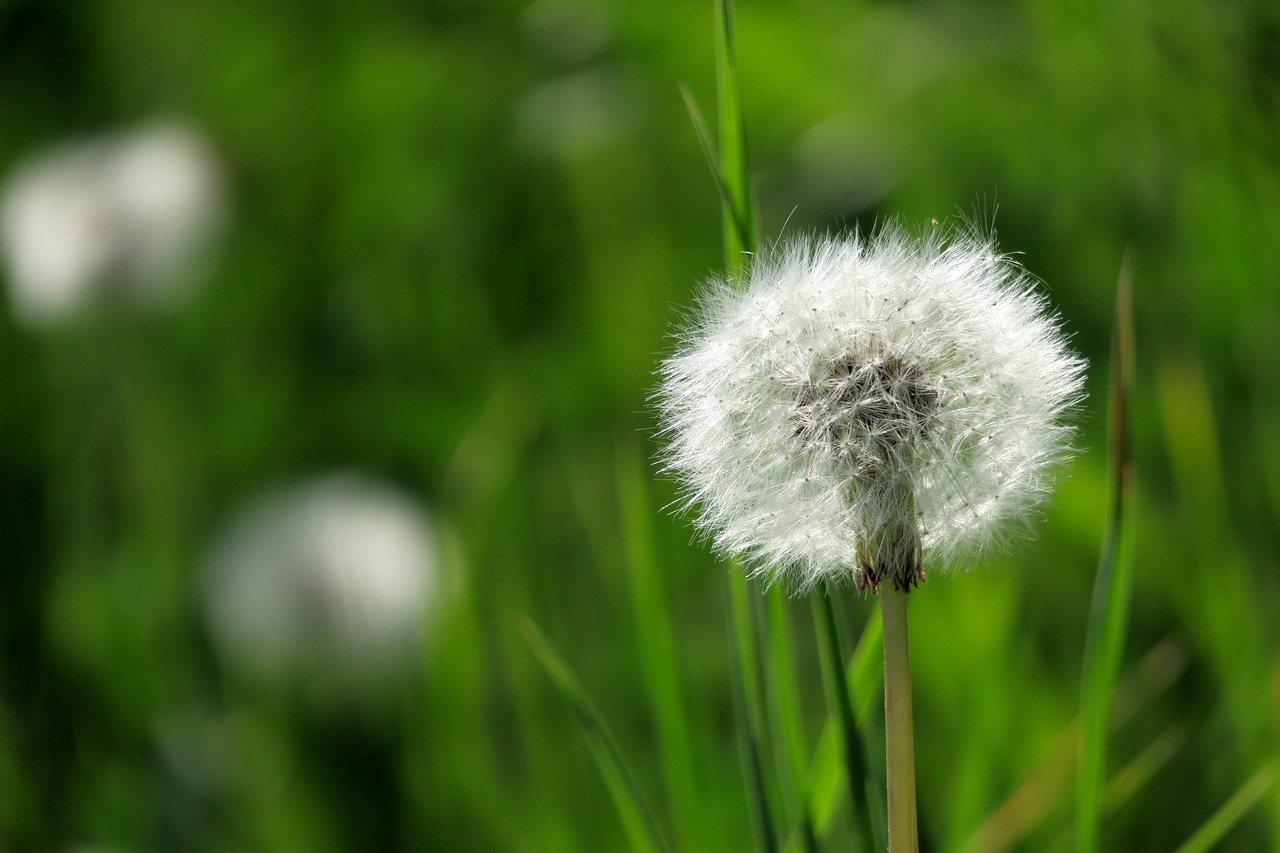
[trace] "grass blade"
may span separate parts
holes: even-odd
[[[763,735],[766,719],[760,686],[758,650],[756,640],[758,633],[758,620],[749,600],[744,568],[734,562],[729,577],[731,626],[729,632],[734,695],[738,718],[738,733],[750,801],[750,812],[758,849],[767,853],[776,853],[778,845],[770,799],[764,770]]]
[[[759,651],[762,628],[757,608],[750,603],[744,567],[735,560],[729,574],[731,627],[730,634],[735,698],[739,720],[738,732],[747,779],[753,825],[760,851],[777,851],[778,843],[764,768],[763,737],[767,729],[767,716],[761,685]],[[738,97],[730,0],[713,0],[717,65],[718,119],[720,149],[718,183],[722,198],[722,224],[726,270],[733,274],[744,267],[744,254],[754,249],[751,202],[747,188],[746,138]],[[711,150],[706,126],[691,99],[687,99],[695,126],[706,151]]]
[[[792,831],[806,853],[817,853],[818,844],[812,816],[812,805],[807,778],[807,753],[798,692],[795,680],[785,596],[776,584],[766,592],[768,650],[770,661],[771,687],[770,696],[775,724],[776,754],[780,756],[779,762],[783,802]]]
[[[1131,561],[1124,530],[1132,483],[1129,413],[1132,369],[1131,262],[1126,254],[1119,279],[1112,342],[1110,390],[1108,404],[1108,449],[1110,488],[1107,528],[1094,590],[1087,633],[1082,683],[1080,757],[1080,768],[1077,780],[1077,853],[1096,853],[1098,848],[1103,786],[1106,775],[1106,738],[1111,696],[1118,673],[1123,647],[1131,582]]]
[[[627,568],[646,689],[655,720],[670,809],[686,846],[690,849],[703,848],[710,840],[698,837],[698,829],[701,825],[699,788],[694,770],[693,758],[674,631],[664,592],[662,575],[653,551],[652,513],[643,468],[633,448],[618,453],[617,466],[619,501]]]
[[[610,791],[633,849],[639,851],[665,853],[668,849],[653,813],[648,806],[618,744],[581,684],[530,619],[522,618],[520,627],[530,648],[555,686],[572,707],[580,722],[596,761]]]
[[[851,799],[852,812],[861,849],[868,852],[884,848],[884,844],[878,844],[873,823],[873,809],[867,786],[867,763],[855,717],[853,701],[846,676],[844,656],[832,603],[826,595],[813,596],[814,614],[826,690],[831,714],[836,720],[845,774]]]
[[[1206,853],[1211,850],[1257,801],[1262,798],[1276,781],[1278,766],[1274,760],[1260,769],[1195,833],[1174,853]]]
[[[819,833],[826,833],[835,817],[841,788],[845,781],[844,763],[841,759],[841,747],[837,721],[833,716],[828,718],[812,762],[809,776],[814,805],[815,822]],[[856,718],[865,718],[881,684],[883,673],[881,662],[883,651],[883,636],[879,608],[874,608],[863,631],[846,672],[846,681],[849,685]]]
[[[750,197],[746,137],[737,81],[731,0],[714,0],[716,41],[718,108],[720,147],[720,176],[729,200],[723,205],[724,245],[727,269],[732,272],[740,270],[744,263],[744,255],[754,251],[754,217]]]

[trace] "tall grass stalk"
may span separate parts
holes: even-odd
[[[746,137],[738,91],[735,62],[731,0],[714,0],[719,156],[717,182],[722,201],[722,225],[725,266],[730,275],[740,273],[755,244],[754,227],[746,151]],[[760,613],[748,600],[748,584],[743,566],[734,564],[729,577],[736,703],[739,710],[739,735],[748,782],[753,824],[760,850],[776,851],[778,843],[764,771],[763,743],[768,721],[760,683],[759,636],[768,629],[761,625]],[[705,125],[695,103],[686,95],[694,125],[706,152],[710,150]],[[771,641],[767,645],[773,649],[777,644]]]
[[[1111,375],[1108,408],[1109,511],[1106,531],[1089,618],[1082,683],[1080,757],[1080,770],[1077,780],[1077,853],[1094,853],[1098,849],[1101,806],[1106,769],[1106,735],[1112,695],[1119,669],[1124,640],[1131,580],[1131,558],[1125,543],[1125,524],[1132,482],[1129,413],[1132,363],[1131,265],[1126,255],[1119,278],[1112,338]]]

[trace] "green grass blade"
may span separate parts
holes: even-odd
[[[749,796],[750,813],[758,849],[764,853],[777,853],[778,843],[764,766],[764,733],[766,729],[766,718],[761,689],[758,649],[756,639],[758,632],[757,618],[748,595],[747,583],[743,567],[735,562],[729,573],[730,605],[730,648],[734,695],[738,719],[737,729]]]
[[[699,837],[701,799],[695,771],[674,630],[666,600],[662,575],[653,548],[652,513],[644,469],[633,448],[618,453],[617,470],[620,513],[637,635],[647,694],[655,721],[670,808],[685,846],[692,850],[702,847],[710,840]]]
[[[725,258],[728,270],[735,273],[744,265],[744,255],[754,251],[754,217],[750,197],[746,137],[737,81],[733,29],[733,16],[731,0],[714,0],[716,40],[718,106],[720,145],[720,177],[729,198],[723,209]]]
[[[531,620],[524,618],[520,622],[520,627],[531,650],[553,683],[571,706],[579,720],[600,770],[610,791],[633,849],[639,851],[665,853],[668,849],[653,813],[646,803],[634,775],[629,768],[621,750],[601,715],[576,677],[553,649]]]
[[[845,782],[844,763],[841,758],[839,723],[830,715],[820,738],[809,772],[810,787],[813,796],[816,827],[820,835],[826,832],[835,818],[842,786]],[[865,718],[882,682],[883,635],[879,609],[874,608],[860,638],[846,673],[846,680],[850,685],[856,718]]]
[[[1077,853],[1096,853],[1098,848],[1103,787],[1106,776],[1106,737],[1110,705],[1122,655],[1131,582],[1131,560],[1125,540],[1125,524],[1132,483],[1129,413],[1131,394],[1132,358],[1131,276],[1127,255],[1119,279],[1112,342],[1110,391],[1108,405],[1108,449],[1110,488],[1107,528],[1094,591],[1088,625],[1082,683],[1080,765],[1077,781]]]
[[[826,595],[819,595],[812,598],[822,667],[831,714],[837,722],[844,769],[851,800],[852,814],[858,834],[861,849],[867,853],[885,847],[878,843],[874,827],[873,808],[869,795],[867,782],[868,770],[860,733],[857,727],[853,701],[846,674],[843,650],[832,603]]]
[[[795,681],[785,594],[776,584],[766,592],[767,628],[772,716],[775,723],[775,751],[779,758],[782,795],[792,836],[806,853],[817,853],[818,845],[812,817],[812,806],[807,777],[807,752],[798,691]]]
[[[1181,846],[1174,853],[1208,853],[1268,791],[1275,782],[1280,768],[1274,761],[1265,765],[1250,778],[1241,789],[1210,817],[1208,821]]]
[[[778,844],[765,770],[764,746],[768,720],[761,683],[760,638],[763,630],[758,610],[750,599],[744,567],[734,560],[729,577],[732,652],[735,697],[740,723],[738,728],[751,805],[752,820],[760,850],[776,851]],[[713,0],[717,65],[718,119],[720,149],[718,186],[722,199],[722,223],[726,270],[733,274],[744,267],[744,253],[754,250],[752,208],[748,188],[745,130],[742,120],[735,67],[731,9],[729,0]],[[691,98],[687,99],[694,124],[706,151],[710,149],[706,125]]]

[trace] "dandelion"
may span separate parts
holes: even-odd
[[[924,580],[925,565],[945,571],[964,566],[1026,524],[1053,484],[1055,467],[1068,453],[1072,431],[1062,416],[1081,399],[1084,362],[1070,352],[1058,321],[1023,270],[974,229],[950,238],[939,228],[918,239],[890,226],[874,237],[802,239],[753,260],[745,282],[713,280],[676,354],[664,363],[659,401],[667,440],[666,465],[686,486],[688,506],[700,506],[699,525],[721,552],[742,555],[759,575],[801,589],[849,581],[861,592],[880,593],[884,632],[889,845],[892,853],[915,853],[917,841],[906,594]]]
[[[819,582],[849,581],[874,592],[884,579],[905,590],[920,582],[925,564],[943,571],[963,567],[1022,526],[1048,493],[1072,435],[1062,417],[1080,398],[1083,362],[1068,350],[1064,336],[1026,272],[974,231],[948,240],[938,229],[917,240],[890,226],[876,236],[796,240],[775,253],[756,258],[745,283],[714,280],[705,291],[695,323],[682,334],[679,351],[664,364],[659,400],[668,441],[667,468],[685,482],[688,504],[702,507],[698,523],[720,551],[744,556],[758,574],[803,590]]]
[[[135,306],[167,303],[183,292],[195,264],[223,217],[222,171],[204,141],[194,131],[178,123],[157,123],[125,133],[63,146],[22,165],[10,176],[0,203],[0,252],[7,268],[12,301],[18,317],[33,325],[49,324],[109,298]]]
[[[265,495],[235,517],[213,551],[207,575],[206,605],[209,627],[219,649],[233,667],[251,679],[300,683],[331,693],[373,688],[395,675],[416,649],[430,613],[437,566],[434,537],[421,510],[405,495],[360,477],[344,473]]]

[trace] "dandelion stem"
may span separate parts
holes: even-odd
[[[906,605],[907,593],[889,582],[879,589],[884,630],[886,750],[888,808],[888,836],[890,853],[918,853],[911,690]]]

